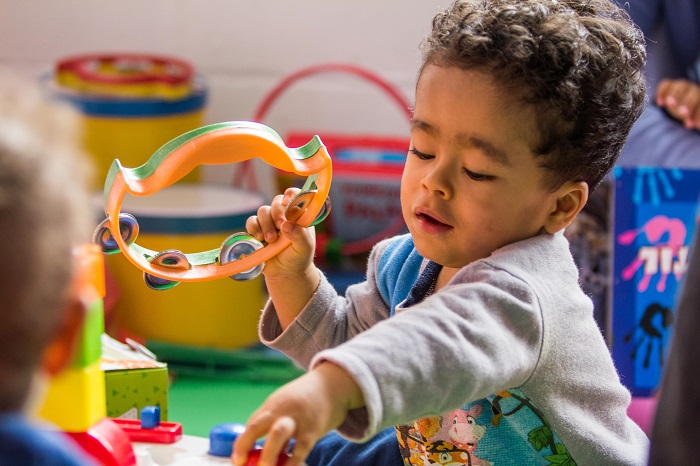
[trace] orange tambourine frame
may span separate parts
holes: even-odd
[[[308,177],[301,192],[313,193],[310,201],[303,204],[304,210],[296,223],[307,227],[323,219],[329,210],[328,197],[332,176],[331,159],[318,135],[302,147],[288,148],[278,134],[269,127],[255,122],[235,121],[204,126],[179,136],[158,149],[144,165],[136,168],[124,168],[118,159],[113,162],[106,179],[104,193],[106,218],[95,231],[94,239],[106,253],[122,252],[127,259],[149,276],[161,279],[157,289],[167,289],[167,284],[191,281],[204,281],[248,273],[286,248],[291,243],[283,237],[270,244],[259,243],[256,249],[227,262],[221,259],[221,252],[232,243],[226,240],[220,249],[188,254],[177,252],[183,260],[153,260],[162,254],[135,244],[138,226],[133,216],[119,212],[126,192],[136,196],[147,196],[174,184],[198,165],[220,165],[245,161],[257,157],[275,168]],[[242,232],[228,239],[257,241]],[[110,232],[121,232],[116,236]]]

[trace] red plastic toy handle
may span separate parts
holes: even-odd
[[[331,72],[339,72],[352,74],[375,85],[385,92],[391,99],[399,105],[409,121],[413,118],[413,111],[409,102],[397,88],[377,74],[366,69],[355,65],[338,63],[329,63],[310,66],[299,70],[283,78],[263,99],[253,116],[253,121],[262,123],[273,104],[291,85],[300,80],[313,75]],[[251,190],[258,191],[258,186],[252,171],[252,165],[249,160],[239,165],[238,169],[234,174],[232,181],[232,186],[242,186],[246,180]]]

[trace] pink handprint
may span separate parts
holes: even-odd
[[[640,228],[623,232],[617,236],[618,244],[629,245],[642,233],[653,248],[640,248],[640,252],[633,262],[622,270],[622,279],[627,280],[632,279],[639,268],[647,262],[647,266],[644,269],[644,275],[638,285],[638,289],[641,293],[646,290],[652,277],[659,271],[659,262],[670,265],[661,267],[661,276],[657,285],[657,289],[660,293],[665,290],[667,277],[672,271],[679,277],[683,270],[672,270],[671,263],[674,255],[678,255],[684,244],[687,232],[685,224],[679,219],[660,215],[652,218]],[[661,239],[667,234],[669,238],[665,243],[661,243]]]

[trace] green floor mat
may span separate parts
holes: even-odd
[[[258,408],[268,395],[281,385],[280,383],[238,381],[230,379],[216,379],[204,377],[182,376],[174,379],[170,387],[168,399],[169,411],[169,421],[182,423],[184,434],[204,437],[208,437],[210,429],[216,425],[224,423],[244,423],[253,411]]]
[[[146,347],[158,356],[158,360],[168,363],[168,371],[172,381],[169,388],[168,403],[169,421],[182,423],[184,434],[204,437],[208,437],[211,428],[222,423],[245,423],[249,416],[275,389],[303,373],[301,369],[280,353],[260,345],[252,347],[233,350],[188,347],[153,341],[148,341]]]
[[[167,362],[171,373],[178,375],[184,375],[234,379],[238,381],[270,382],[277,383],[289,381],[304,372],[285,356],[281,353],[261,345],[231,350],[191,347],[154,341],[147,341],[147,347],[156,354],[159,361]]]

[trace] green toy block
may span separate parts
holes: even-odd
[[[86,314],[85,321],[72,363],[70,367],[77,368],[87,367],[99,361],[102,352],[101,343],[101,336],[104,332],[104,318],[103,301],[100,299],[91,303],[86,310]]]
[[[147,406],[160,406],[161,420],[167,421],[168,411],[168,371],[167,367],[140,368],[117,370],[105,370],[105,383],[107,416],[114,418],[125,418],[138,419],[143,408]]]

